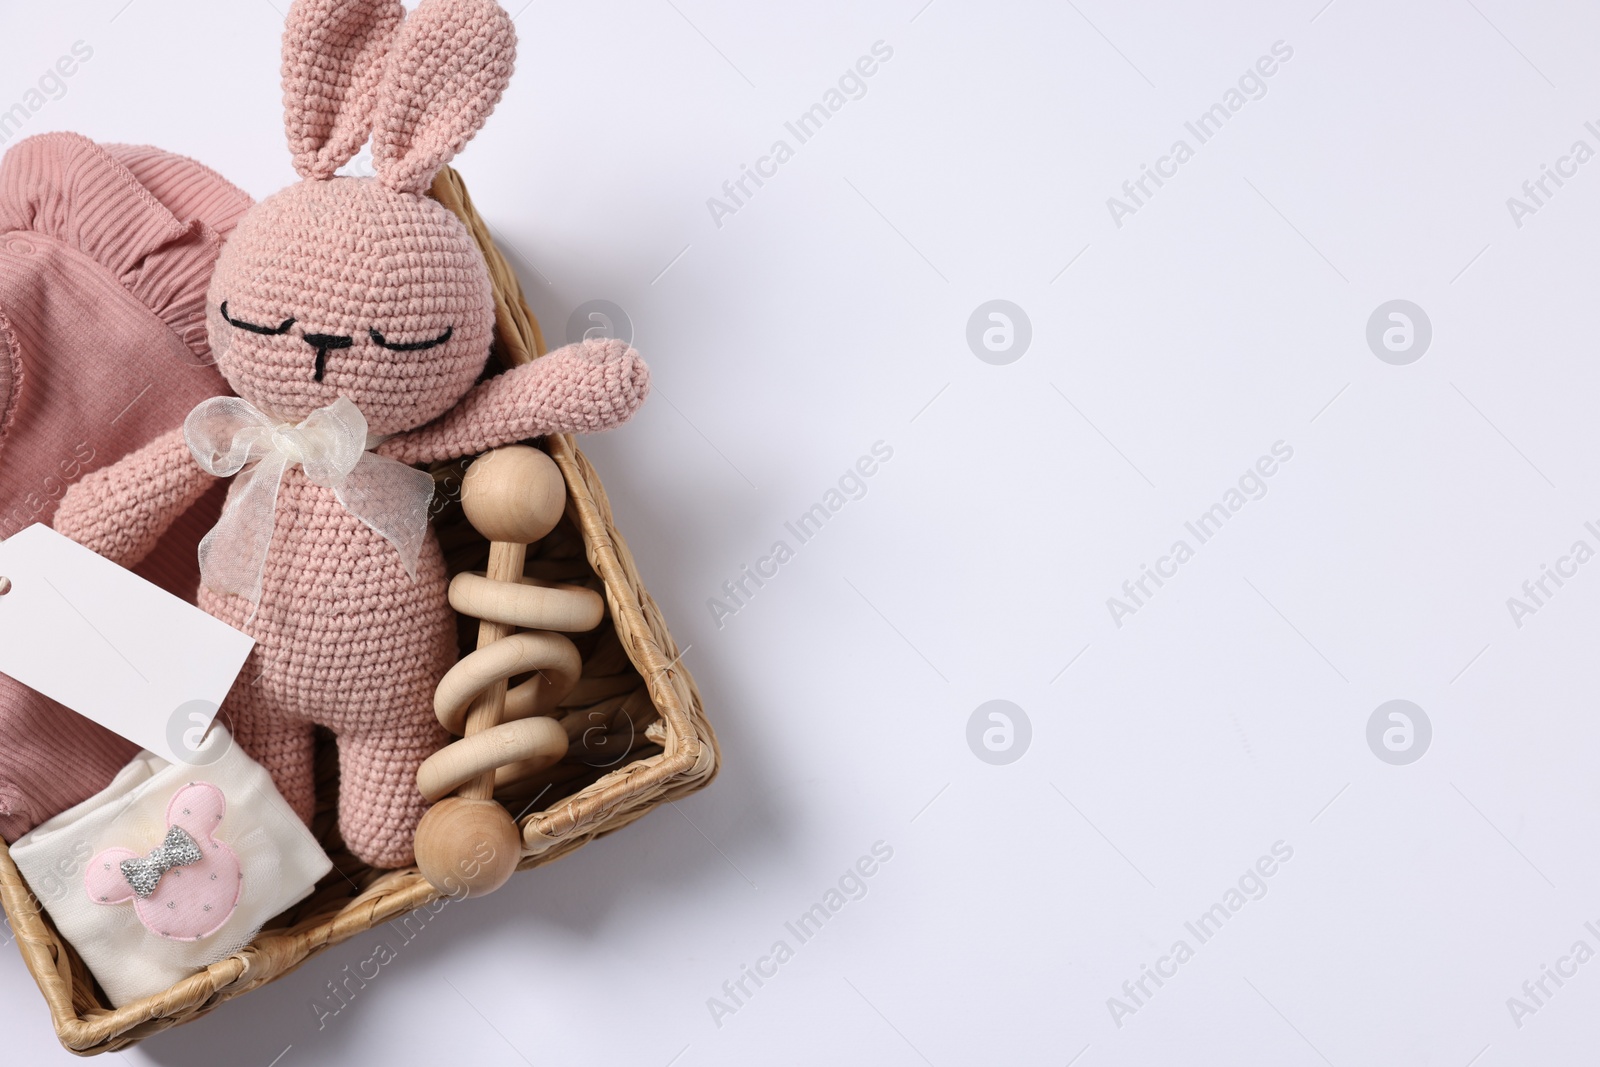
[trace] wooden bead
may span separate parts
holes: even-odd
[[[514,634],[470,653],[447,672],[435,691],[435,711],[441,725],[452,734],[465,734],[466,713],[476,697],[487,688],[519,674],[537,671],[543,675],[519,687],[518,691],[535,687],[519,700],[553,709],[576,684],[582,669],[581,654],[567,637],[551,632],[534,631]],[[496,717],[504,715],[503,706]]]
[[[463,478],[462,505],[469,522],[490,541],[525,545],[541,539],[552,530],[562,517],[566,503],[565,483],[558,467],[544,452],[529,446],[516,445],[494,450],[471,464]]]
[[[566,730],[551,718],[531,718],[501,724],[475,733],[440,750],[423,762],[417,773],[418,789],[430,801],[439,799],[464,784],[503,765],[513,763],[530,766],[538,762],[540,769],[558,762],[566,755],[569,743]]]
[[[492,581],[481,573],[461,573],[454,578],[449,588],[449,603],[460,614],[523,628],[567,632],[587,632],[599,624],[604,616],[604,600],[596,591],[580,586],[558,584],[525,577],[517,585]]]
[[[522,834],[508,811],[496,801],[449,797],[434,805],[422,818],[415,837],[415,856],[419,870],[436,889],[452,896],[481,896],[497,890],[514,873],[522,852]]]

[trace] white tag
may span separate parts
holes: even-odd
[[[0,671],[169,761],[195,764],[202,740],[255,643],[252,638],[42,524],[34,524],[0,543],[0,578],[10,579],[10,590],[0,597]]]

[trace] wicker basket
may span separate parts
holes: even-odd
[[[585,659],[581,681],[563,704],[564,712],[587,710],[589,725],[565,762],[498,795],[544,847],[523,854],[519,871],[547,863],[637,819],[656,806],[706,786],[718,770],[719,751],[694,682],[679,660],[679,652],[616,527],[598,476],[570,437],[556,435],[539,441],[565,475],[569,497],[567,514],[555,531],[529,552],[528,574],[583,583],[603,592],[609,612],[596,632],[573,636]],[[319,810],[313,828],[334,860],[335,870],[301,903],[272,922],[243,950],[155,995],[112,1010],[72,947],[61,938],[0,843],[0,899],[27,965],[40,985],[61,1044],[74,1053],[93,1054],[121,1049],[164,1029],[193,1020],[227,1000],[281,977],[323,950],[438,899],[438,894],[414,868],[384,872],[366,867],[345,851],[336,829],[337,768],[330,737],[324,737],[318,755]],[[494,283],[497,313],[497,359],[507,367],[544,354],[543,339],[510,267],[496,248],[456,172],[446,167],[431,194],[465,221],[484,252]],[[448,500],[465,463],[439,465],[434,472],[444,503],[435,523],[452,572],[483,566],[489,545],[464,522],[459,505]],[[476,633],[476,622],[463,620],[463,643]]]

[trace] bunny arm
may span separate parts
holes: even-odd
[[[64,495],[52,522],[54,529],[124,567],[136,567],[152,550],[160,538],[183,513],[195,504],[216,479],[197,465],[186,443],[182,427],[177,427],[111,465],[88,474]]]
[[[473,455],[510,443],[554,433],[594,433],[626,423],[649,393],[649,372],[645,363],[629,345],[616,339],[596,339],[567,346],[477,385],[451,410],[429,424],[386,440],[374,451],[408,464],[421,464]]]

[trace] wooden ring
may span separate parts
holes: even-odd
[[[512,691],[517,692],[533,687],[546,690],[543,703],[553,708],[578,682],[582,666],[580,654],[571,640],[560,634],[546,631],[531,631],[514,634],[469,654],[451,668],[437,686],[434,699],[436,716],[443,727],[452,734],[461,735],[465,729],[466,712],[476,696],[491,685],[520,674],[538,670],[542,674]],[[519,707],[526,701],[532,704],[530,692],[528,697],[519,697]]]
[[[550,768],[565,759],[565,752],[560,758],[553,760],[539,758],[518,761],[501,765],[494,770],[494,787],[497,792],[506,786],[520,782]],[[552,722],[556,720],[546,718],[539,721]],[[588,769],[585,765],[582,770]]]
[[[449,586],[449,603],[457,612],[470,617],[522,628],[571,632],[585,632],[599,625],[604,616],[605,603],[599,593],[581,586],[560,584],[524,577],[519,584],[491,581],[483,573],[470,572],[457,575]]]
[[[541,716],[556,716],[560,703],[571,691],[544,675],[536,675],[527,681],[507,691],[501,721],[510,721]]]
[[[451,744],[425,760],[417,771],[418,789],[429,802],[438,800],[465,783],[506,764],[543,769],[560,761],[566,754],[568,742],[565,730],[554,719],[532,718],[498,725]]]

